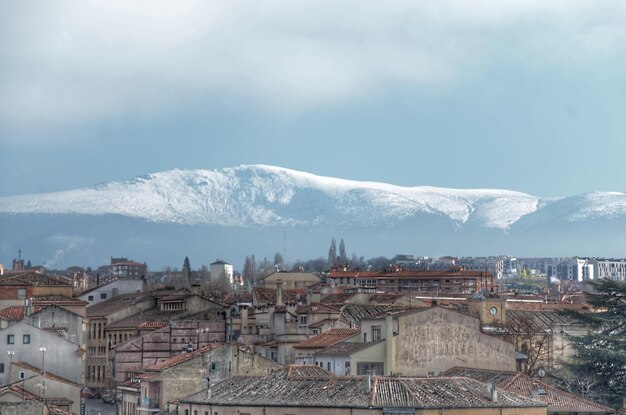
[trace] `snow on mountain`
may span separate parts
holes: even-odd
[[[423,215],[433,215],[449,220],[456,226],[467,224],[489,228],[506,229],[523,217],[549,207],[561,211],[566,208],[559,207],[563,199],[548,203],[533,196],[515,191],[486,189],[449,189],[424,186],[406,187],[374,182],[363,182],[318,176],[308,173],[264,165],[247,165],[220,170],[172,170],[141,176],[129,181],[107,183],[90,188],[51,193],[0,198],[0,212],[16,213],[104,215],[112,214],[144,219],[149,221],[185,224],[216,224],[230,226],[313,225],[356,225],[367,226],[396,223]],[[582,220],[588,217],[626,214],[626,195],[619,193],[594,193],[578,197],[577,202],[567,202],[568,220]]]

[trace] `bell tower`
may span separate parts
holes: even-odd
[[[505,308],[506,300],[500,297],[495,293],[484,290],[471,296],[468,300],[468,307],[470,312],[475,315],[479,316],[482,325],[502,325],[506,323],[506,312]]]

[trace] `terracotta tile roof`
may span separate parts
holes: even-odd
[[[213,349],[216,349],[224,345],[221,343],[213,343],[207,346],[202,347],[189,353],[184,354],[180,354],[145,368],[146,371],[151,372],[161,371],[169,368],[179,364],[193,359]]]
[[[392,293],[381,293],[379,294],[374,294],[369,297],[369,302],[372,304],[393,304],[397,301],[403,298],[408,297],[406,294]]]
[[[138,328],[144,324],[144,328],[153,328],[146,324],[148,323],[157,323],[157,325],[166,322],[179,319],[187,316],[187,312],[184,310],[178,310],[164,311],[157,308],[154,308],[138,313],[106,326],[106,330],[126,328]]]
[[[232,293],[234,294],[230,294],[222,301],[227,305],[244,303],[251,304],[253,300],[253,296],[252,293]]]
[[[415,309],[409,306],[383,305],[371,305],[347,304],[341,308],[341,317],[350,323],[355,326],[359,326],[362,319],[380,317],[388,313],[396,313],[408,310]]]
[[[548,405],[548,412],[572,412],[595,413],[605,414],[606,413],[612,413],[613,409],[608,407],[561,390],[545,382],[536,380],[522,373],[518,373],[507,381],[502,382],[502,388],[509,391],[525,396],[531,396],[531,391],[536,388],[541,388],[545,391],[546,395],[540,395],[539,399]]]
[[[567,325],[572,324],[572,319],[563,314],[556,311],[531,311],[511,310],[507,310],[506,313],[507,322],[511,324],[517,324],[526,329],[531,327],[538,331],[552,328],[559,325]]]
[[[455,377],[435,378],[413,378],[375,377],[371,378],[371,389],[367,378],[363,376],[335,376],[315,366],[291,366],[265,376],[253,377],[248,376],[231,378],[212,386],[210,398],[205,390],[181,400],[182,403],[248,406],[274,406],[328,408],[367,408],[371,409],[394,408],[408,409],[413,413],[418,409],[486,408],[513,408],[546,407],[543,403],[499,389],[497,402],[488,398],[487,385],[472,379]]]
[[[299,343],[293,347],[296,348],[312,348],[316,349],[323,348],[330,346],[353,336],[359,334],[359,329],[353,329],[333,328],[319,335]]]
[[[327,324],[332,324],[334,325],[340,319],[334,319],[328,318],[317,322],[309,324],[308,327],[311,328],[319,328]]]
[[[296,312],[298,314],[324,313],[333,313],[340,314],[340,309],[325,304],[315,303],[304,305],[297,307]]]
[[[32,297],[32,302],[33,306],[38,305],[40,306],[45,305],[50,305],[54,304],[59,305],[70,305],[74,306],[79,305],[86,305],[89,303],[78,298],[68,297],[61,295],[48,295],[46,296],[42,296]]]
[[[375,342],[340,342],[333,345],[320,350],[313,354],[316,356],[340,356],[347,357],[354,353],[368,348],[378,344],[385,341],[383,340]]]
[[[602,414],[613,413],[611,408],[559,389],[537,378],[533,378],[521,372],[506,372],[472,369],[468,369],[457,367],[447,371],[446,375],[471,377],[480,381],[494,383],[499,387],[507,391],[526,397],[532,397],[532,389],[543,389],[545,395],[539,395],[540,401],[548,404],[548,413],[573,412],[578,412],[594,414]]]
[[[61,282],[54,278],[34,272],[22,272],[20,273],[0,276],[0,285],[15,286],[70,286],[67,283]]]
[[[352,298],[358,294],[352,293],[332,293],[334,294],[329,294],[323,297],[320,302],[323,304],[336,305],[342,305]]]
[[[0,318],[4,318],[11,321],[20,321],[24,319],[24,314],[25,306],[11,306],[13,307],[8,307],[4,309],[0,310]],[[41,307],[33,307],[33,312],[38,312],[43,308]]]
[[[356,271],[334,271],[328,274],[328,278],[345,278],[347,277],[361,279],[405,279],[428,278],[438,278],[449,277],[453,278],[458,277],[474,277],[484,275],[492,276],[492,274],[484,271],[462,270],[449,270],[445,271],[435,270],[422,271],[402,270],[397,271],[388,272]]]
[[[87,307],[87,318],[100,317],[105,317],[114,312],[119,311],[127,307],[130,307],[136,304],[149,299],[151,295],[148,293],[133,293],[129,294],[123,294],[102,302]]]
[[[268,288],[257,287],[253,289],[253,296],[256,303],[265,304],[276,304],[276,289]],[[282,290],[282,297],[283,303],[288,304],[295,304],[302,303],[306,302],[306,292],[303,290],[293,289],[295,290]]]

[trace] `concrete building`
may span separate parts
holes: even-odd
[[[337,287],[355,287],[364,292],[423,293],[435,294],[446,293],[462,293],[469,294],[484,290],[497,290],[497,282],[494,275],[483,270],[479,271],[468,271],[458,268],[453,270],[443,271],[417,271],[389,270],[382,272],[332,271],[327,278]]]
[[[230,285],[233,285],[235,282],[233,278],[233,266],[230,264],[220,259],[219,259],[214,262],[210,264],[210,272],[211,280],[215,281],[219,280],[223,275]]]
[[[589,261],[594,267],[594,271],[596,279],[601,279],[605,278],[617,281],[626,282],[626,259],[616,259],[594,258]]]

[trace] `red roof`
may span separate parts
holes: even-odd
[[[354,328],[355,329],[333,328],[319,335],[304,341],[294,346],[294,348],[312,348],[314,349],[327,347],[335,344],[353,336],[359,333],[361,330]]]
[[[145,369],[147,371],[160,371],[171,367],[194,358],[201,355],[206,352],[217,348],[222,346],[222,343],[213,343],[207,346],[206,346],[185,354],[180,354],[150,366]]]
[[[24,306],[12,306],[4,309],[0,310],[0,318],[4,318],[11,321],[19,321],[23,320],[24,316]],[[33,307],[33,312],[41,310],[41,307]]]

